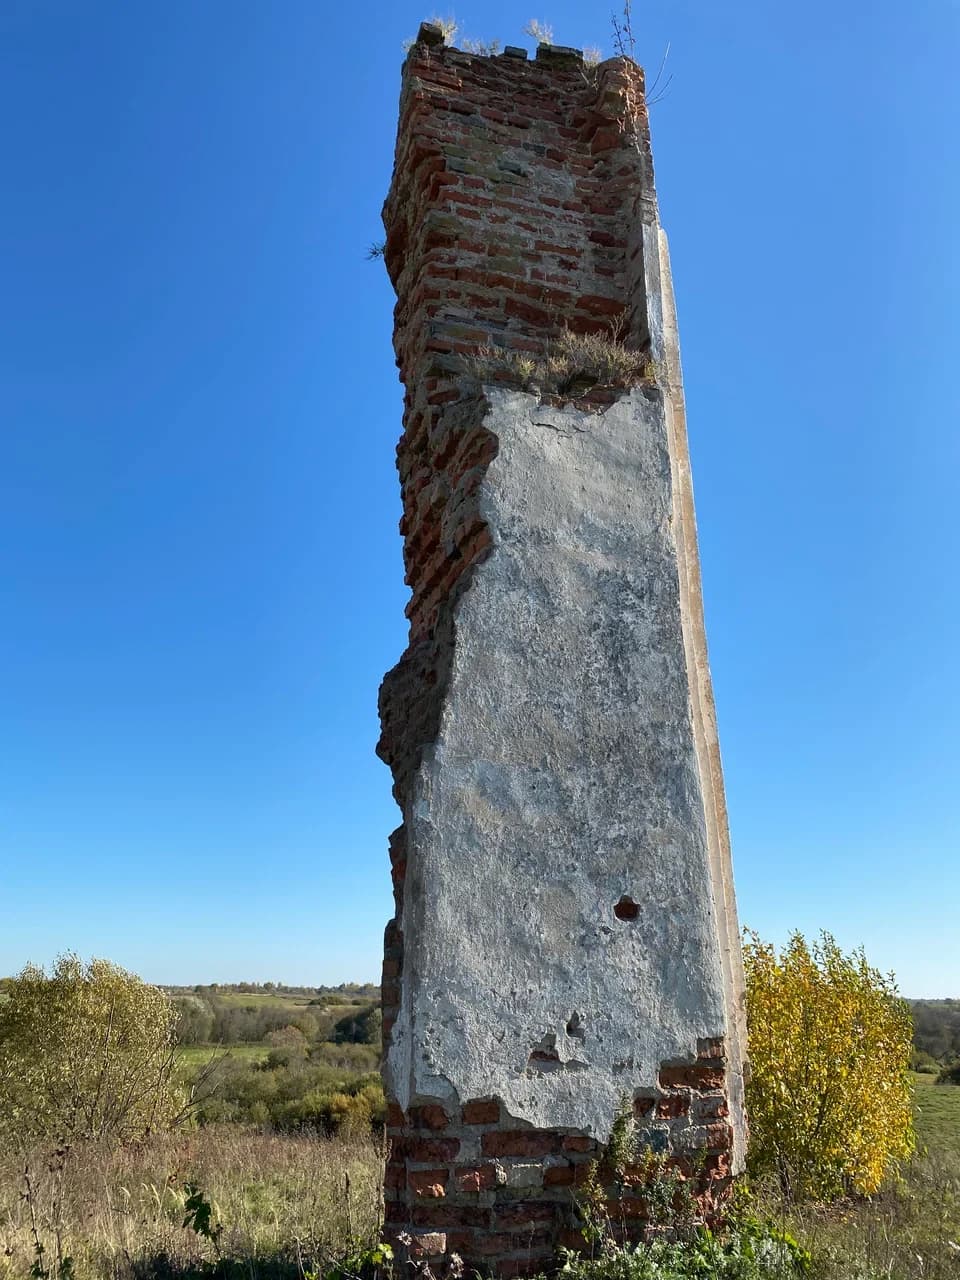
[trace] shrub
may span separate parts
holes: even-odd
[[[910,1059],[910,1070],[920,1073],[931,1074],[937,1074],[941,1071],[942,1063],[925,1051],[914,1047]]]
[[[380,1078],[369,1071],[364,1074],[287,1054],[286,1050],[273,1050],[265,1063],[257,1064],[226,1059],[219,1064],[219,1076],[212,1092],[197,1108],[197,1117],[201,1124],[226,1123],[254,1124],[281,1131],[314,1130],[326,1133],[349,1132],[368,1132],[372,1125],[384,1123],[385,1105]]]
[[[827,932],[812,947],[796,932],[780,954],[753,934],[746,934],[744,949],[751,1076],[746,1095],[751,1130],[750,1161],[754,1172],[775,1171],[786,1194],[794,1198],[831,1198],[850,1192],[871,1194],[914,1146],[909,1076],[912,1030],[909,1009],[898,996],[893,976],[886,977],[868,964],[861,949],[845,956]]]
[[[379,1045],[382,1040],[382,1015],[379,1006],[372,1005],[349,1013],[336,1022],[329,1037],[337,1044],[351,1043],[369,1045]]]
[[[564,1253],[564,1263],[559,1274],[567,1280],[797,1280],[810,1269],[810,1256],[790,1235],[775,1226],[747,1219],[720,1236],[702,1228],[686,1241],[661,1239],[632,1246],[610,1246],[596,1257],[584,1257],[571,1253]]]
[[[59,957],[49,978],[42,969],[28,965],[9,987],[10,999],[0,1006],[0,1133],[18,1142],[49,1139],[70,1142],[80,1139],[137,1139],[168,1125],[180,1113],[184,1099],[172,1081],[175,1012],[167,995],[107,961],[94,959],[85,965],[71,954]]]

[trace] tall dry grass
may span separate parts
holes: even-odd
[[[197,1275],[217,1259],[214,1245],[183,1226],[186,1184],[198,1185],[213,1207],[213,1220],[223,1225],[218,1244],[224,1260],[217,1273],[264,1280],[268,1277],[300,1277],[355,1244],[372,1242],[379,1232],[382,1152],[369,1136],[326,1137],[274,1135],[228,1126],[214,1126],[179,1135],[158,1135],[147,1143],[123,1149],[89,1146],[68,1152],[65,1160],[48,1151],[0,1153],[0,1276],[5,1280],[26,1280],[37,1261],[37,1238],[43,1246],[42,1266],[57,1276],[59,1257],[69,1257],[76,1280],[126,1280]]]
[[[58,1256],[71,1258],[75,1280],[185,1280],[202,1275],[251,1280],[304,1280],[310,1272],[324,1273],[334,1259],[374,1243],[380,1226],[381,1148],[367,1134],[332,1138],[270,1134],[236,1126],[213,1126],[187,1134],[158,1136],[144,1145],[118,1150],[92,1146],[70,1152],[63,1164],[49,1152],[0,1153],[0,1280],[28,1280],[37,1261],[36,1238],[44,1245],[42,1264],[56,1280]],[[960,1151],[933,1143],[876,1197],[827,1206],[785,1205],[771,1191],[754,1190],[743,1210],[752,1218],[764,1217],[792,1234],[811,1256],[808,1280],[960,1280]],[[200,1187],[213,1207],[213,1222],[223,1224],[218,1249],[183,1225],[187,1183]],[[692,1257],[689,1269],[656,1276],[660,1280],[710,1280]],[[784,1264],[782,1280],[800,1280],[796,1272]],[[757,1280],[748,1268],[733,1280]],[[32,1191],[26,1195],[24,1169],[28,1167]]]
[[[872,1197],[825,1205],[784,1204],[772,1190],[756,1192],[751,1208],[786,1229],[811,1254],[811,1274],[818,1280],[960,1280],[960,1156],[949,1150],[934,1150],[915,1156],[898,1177],[889,1179],[883,1189]]]

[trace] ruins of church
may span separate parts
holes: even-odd
[[[610,1222],[625,1238],[641,1238],[650,1221],[649,1170],[674,1170],[688,1182],[704,1220],[715,1218],[744,1153],[743,1079],[745,1051],[742,968],[715,714],[706,648],[676,320],[666,240],[658,219],[642,70],[627,57],[588,67],[579,51],[547,45],[488,57],[448,47],[439,28],[425,23],[404,64],[394,175],[384,212],[387,268],[396,291],[395,346],[406,398],[399,452],[409,645],[381,688],[381,756],[391,766],[403,823],[390,840],[396,912],[386,931],[383,995],[389,1158],[385,1186],[386,1234],[436,1266],[451,1255],[508,1277],[546,1268],[560,1246],[583,1246],[578,1192],[594,1168],[610,1184],[603,1153],[619,1117],[630,1116],[638,1155],[608,1188]]]

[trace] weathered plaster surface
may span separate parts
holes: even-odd
[[[659,390],[634,389],[602,413],[545,407],[533,394],[490,388],[486,426],[500,442],[478,496],[495,545],[458,603],[453,661],[438,738],[422,760],[407,813],[408,867],[401,924],[406,939],[400,1007],[387,1062],[389,1089],[402,1107],[426,1099],[500,1098],[514,1117],[548,1129],[571,1128],[606,1140],[623,1095],[654,1084],[663,1061],[694,1059],[698,1038],[727,1036],[730,979],[718,862],[711,861],[691,681],[677,538],[684,521],[678,503],[669,411]],[[636,904],[635,919],[619,919],[613,908],[624,896]]]

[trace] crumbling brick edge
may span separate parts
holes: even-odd
[[[614,1172],[605,1168],[603,1144],[584,1132],[535,1128],[509,1115],[498,1098],[474,1099],[455,1106],[425,1100],[403,1112],[395,1103],[388,1108],[389,1155],[385,1181],[385,1237],[437,1266],[456,1253],[472,1267],[494,1264],[498,1276],[529,1275],[552,1267],[560,1247],[577,1250],[586,1248],[577,1194],[593,1173],[598,1171],[612,1231],[625,1242],[647,1238],[651,1229],[651,1200],[646,1187],[657,1171],[671,1173],[685,1184],[704,1224],[717,1223],[731,1182],[730,1155],[733,1139],[725,1093],[726,1060],[721,1039],[703,1039],[694,1060],[662,1064],[655,1088],[638,1090],[632,1102],[638,1151],[660,1157],[653,1170],[646,1159]]]

